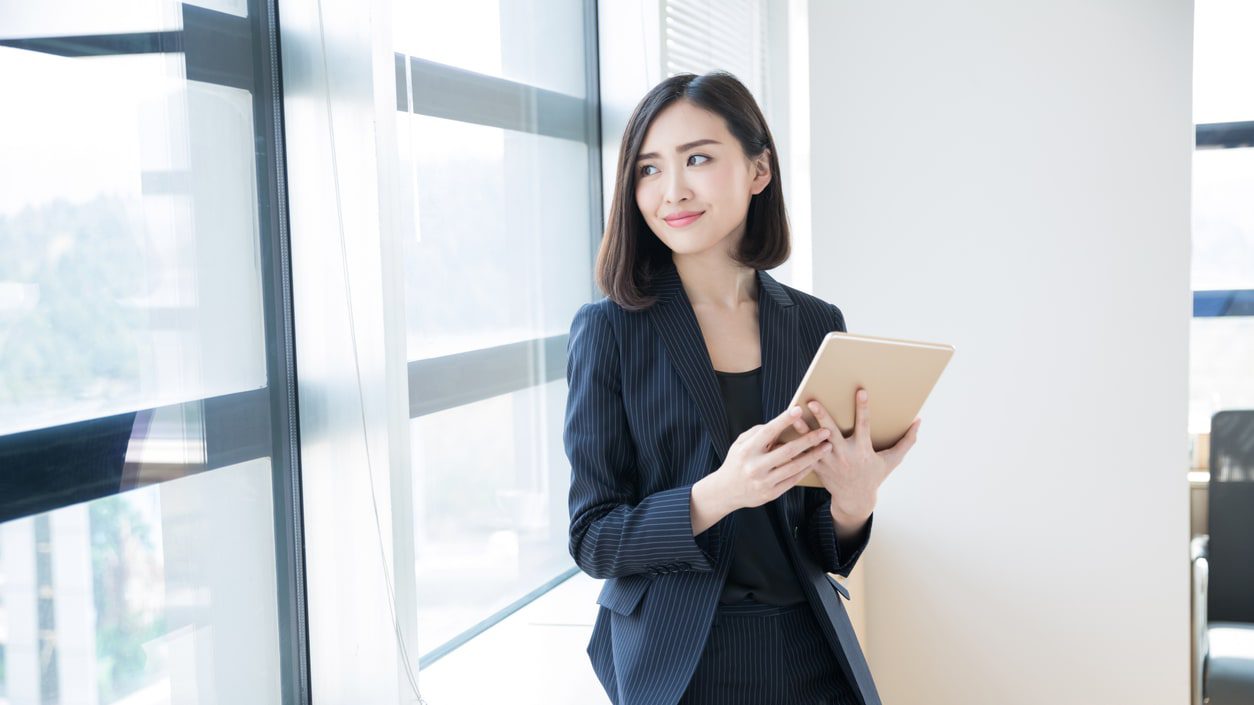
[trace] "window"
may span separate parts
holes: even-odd
[[[1193,162],[1193,238],[1192,287],[1194,291],[1194,315],[1191,332],[1189,433],[1209,434],[1211,417],[1221,409],[1254,408],[1254,377],[1249,368],[1254,356],[1254,210],[1247,195],[1254,189],[1254,103],[1245,87],[1254,73],[1254,52],[1244,34],[1254,19],[1254,11],[1248,4],[1231,0],[1203,0],[1196,4],[1194,108],[1197,147]]]
[[[408,181],[397,214],[405,240],[405,303],[408,349],[419,663],[427,666],[575,571],[567,547],[569,469],[561,441],[565,399],[565,351],[568,328],[578,307],[593,298],[592,261],[602,228],[594,3],[583,0],[504,2],[410,2],[396,4],[397,130],[401,171]]]
[[[270,702],[304,696],[298,582],[299,530],[292,500],[297,475],[289,428],[292,398],[283,271],[285,238],[279,227],[281,151],[273,113],[271,6],[263,2],[100,4],[69,1],[0,9],[0,71],[6,78],[7,109],[0,147],[0,397],[0,647],[0,699],[17,703],[197,700],[208,703]]]

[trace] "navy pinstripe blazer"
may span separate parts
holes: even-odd
[[[692,484],[721,465],[731,444],[725,410],[710,357],[692,307],[672,264],[657,275],[650,290],[660,299],[646,311],[628,312],[606,298],[582,306],[574,316],[568,341],[568,395],[563,440],[571,466],[569,549],[577,565],[591,577],[605,579],[588,653],[597,676],[616,705],[673,705],[682,697],[703,650],[729,569],[735,537],[735,512],[698,536],[691,535],[690,499]],[[866,705],[879,705],[879,696],[838,592],[849,598],[848,591],[825,573],[848,576],[870,537],[869,525],[852,555],[840,556],[826,489],[796,487],[772,503],[773,519],[789,529],[784,535],[804,592],[847,678]],[[826,332],[846,329],[839,308],[777,282],[762,270],[757,275],[764,421],[783,412]]]

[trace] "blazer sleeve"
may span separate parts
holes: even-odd
[[[692,534],[690,502],[692,485],[684,485],[638,497],[636,451],[627,420],[621,389],[621,365],[615,336],[605,313],[595,304],[584,304],[574,317],[567,346],[567,373],[568,391],[563,440],[571,466],[569,550],[577,565],[590,576],[599,579],[643,573],[659,574],[689,570],[711,571],[715,562]]]
[[[869,517],[860,534],[838,542],[834,522],[830,511],[831,495],[825,488],[815,488],[805,487],[805,516],[803,524],[805,543],[822,568],[827,572],[848,577],[869,541],[874,514]],[[843,332],[847,330],[842,312],[835,306],[830,304],[830,330]]]

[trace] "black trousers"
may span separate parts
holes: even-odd
[[[680,705],[774,705],[783,703],[801,705],[859,705],[860,700],[846,679],[808,604],[780,607],[748,602],[718,607],[708,641]]]

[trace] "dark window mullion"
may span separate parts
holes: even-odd
[[[268,451],[271,457],[278,616],[281,702],[285,705],[307,705],[311,702],[308,643],[308,627],[295,350],[295,338],[291,276],[290,243],[278,23],[278,0],[248,0],[247,43],[239,44],[240,56],[227,57],[225,61],[206,65],[206,79],[247,73],[248,88],[253,94],[252,102],[260,253],[268,386]],[[189,43],[188,62],[199,62],[195,43]],[[226,35],[238,44],[241,34],[209,31],[204,35]],[[190,14],[184,21],[198,27]],[[237,431],[223,428],[224,434]],[[207,44],[206,49],[221,50]]]

